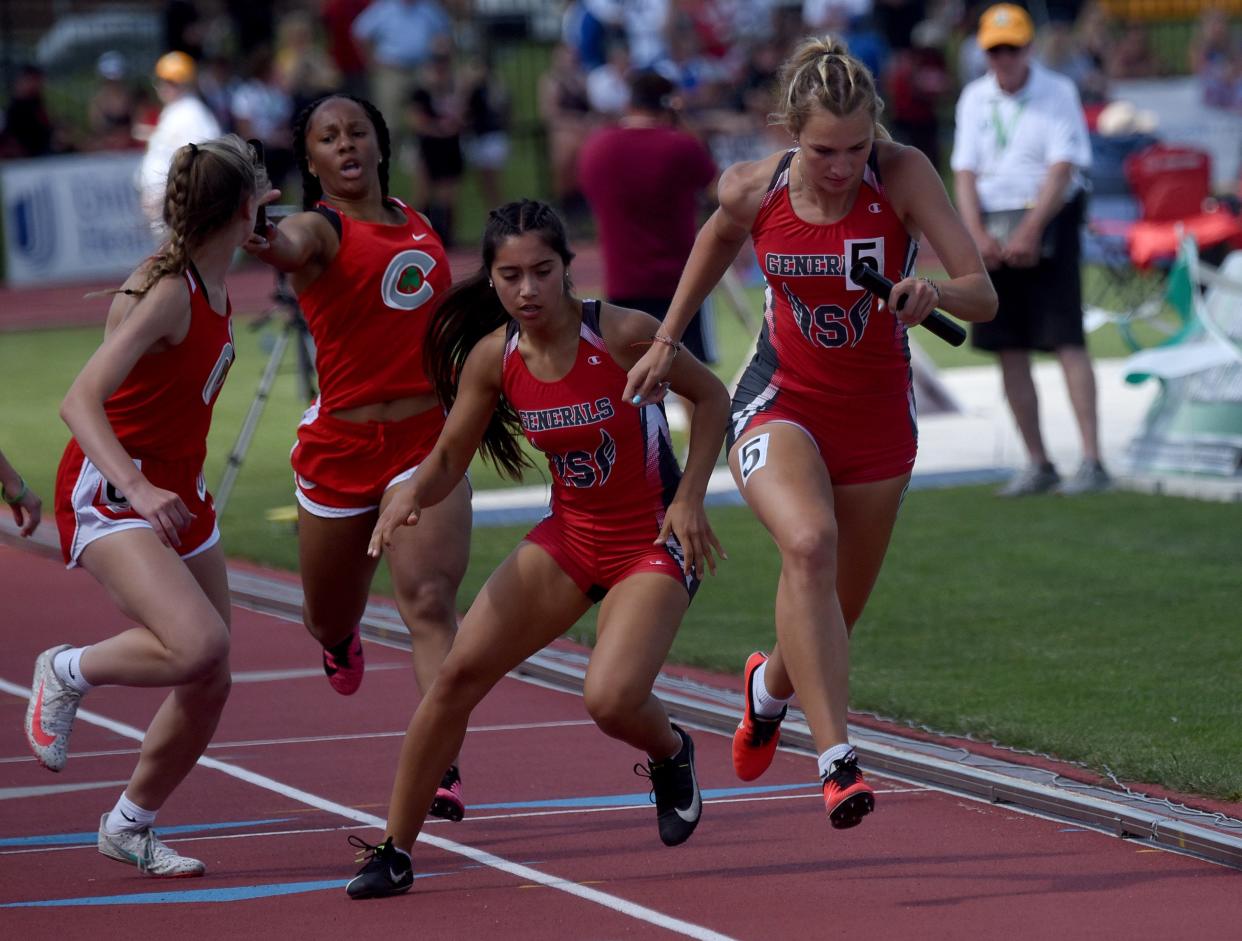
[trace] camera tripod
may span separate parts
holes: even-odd
[[[286,275],[282,272],[277,272],[276,288],[273,295],[276,305],[252,325],[252,329],[260,329],[278,316],[283,316],[283,323],[275,336],[268,360],[234,446],[228,457],[220,482],[214,493],[214,504],[218,518],[222,515],[263,412],[289,344],[295,342],[298,390],[303,400],[309,403],[316,396],[315,347],[296,297],[288,287]]]

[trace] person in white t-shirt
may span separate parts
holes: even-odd
[[[189,143],[200,143],[220,136],[223,132],[216,118],[199,97],[196,90],[197,68],[194,60],[184,52],[174,51],[161,56],[156,62],[153,79],[156,92],[163,105],[156,124],[151,133],[138,175],[141,207],[157,238],[162,240],[167,232],[162,216],[167,176],[172,157],[179,148]]]
[[[1005,497],[1053,491],[1069,495],[1106,489],[1111,481],[1100,460],[1094,372],[1083,338],[1079,232],[1085,207],[1084,172],[1091,164],[1091,147],[1080,99],[1072,81],[1043,67],[1030,56],[1035,27],[1025,9],[1003,2],[985,10],[976,37],[988,60],[989,73],[967,84],[958,100],[952,166],[955,176],[957,206],[980,251],[1000,300],[996,320],[973,325],[973,346],[998,354],[1006,397],[1029,457],[1029,465],[998,492]],[[1038,400],[1031,370],[1031,351],[1054,352],[1061,364],[1081,439],[1082,463],[1074,475],[1062,481],[1045,448],[1039,422]]]

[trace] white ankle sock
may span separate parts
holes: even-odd
[[[792,696],[783,699],[773,696],[768,692],[764,679],[767,662],[766,660],[752,675],[752,695],[756,715],[765,718],[775,718],[780,715],[781,711],[792,698]]]
[[[95,687],[82,675],[80,664],[81,658],[87,647],[79,647],[59,652],[53,659],[52,668],[57,677],[68,686],[80,693],[85,693]]]
[[[833,765],[837,762],[852,756],[855,752],[848,742],[832,746],[818,757],[818,767],[821,781],[833,770]]]
[[[135,831],[151,827],[156,819],[157,811],[150,811],[140,807],[128,799],[124,791],[117,803],[110,813],[105,824],[106,831],[113,834],[127,831]]]

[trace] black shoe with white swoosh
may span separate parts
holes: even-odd
[[[657,818],[660,836],[665,845],[676,846],[686,841],[694,831],[700,819],[702,803],[694,766],[694,745],[689,735],[675,723],[672,728],[682,738],[682,748],[673,757],[657,762],[648,761],[645,768],[641,763],[635,765],[635,773],[650,779],[652,796],[657,809]]]
[[[411,860],[409,855],[394,847],[390,836],[380,845],[372,845],[351,834],[348,838],[349,843],[359,849],[358,861],[362,861],[364,854],[368,854],[364,864],[357,874],[347,885],[346,890],[351,899],[357,900],[384,897],[403,893],[409,890],[413,881]]]

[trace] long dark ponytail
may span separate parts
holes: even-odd
[[[490,281],[490,273],[498,248],[506,239],[528,232],[536,232],[568,267],[574,256],[569,247],[564,224],[551,207],[541,202],[525,199],[503,205],[489,213],[482,241],[482,265],[478,272],[453,286],[447,293],[432,317],[424,347],[425,367],[445,408],[450,408],[456,396],[458,378],[468,355],[479,341],[509,321],[509,317]],[[535,466],[521,446],[522,429],[516,410],[503,396],[485,431],[480,450],[500,473],[513,479],[521,479],[523,468]]]
[[[389,191],[389,173],[391,162],[391,140],[389,130],[382,114],[377,107],[367,100],[350,95],[333,93],[319,97],[303,108],[295,118],[293,132],[293,152],[302,177],[302,206],[305,211],[313,208],[322,198],[323,192],[320,180],[310,172],[307,153],[306,136],[310,121],[315,111],[324,103],[333,99],[345,99],[358,104],[367,115],[374,128],[379,146],[381,158],[377,168],[383,197],[387,199]]]

